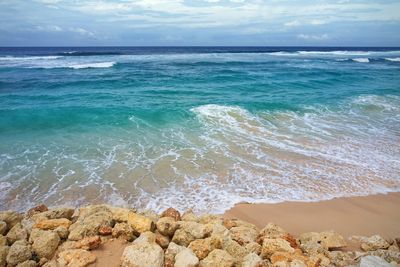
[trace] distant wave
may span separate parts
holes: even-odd
[[[3,56],[5,57],[0,57],[0,61],[16,61],[33,60],[52,60],[62,58],[62,56],[24,56],[20,57],[10,56]]]
[[[113,67],[116,63],[117,62],[96,62],[98,63],[93,63],[79,64],[68,66],[70,68],[77,69],[94,68],[109,68]]]
[[[393,62],[400,62],[400,57],[395,57],[397,58],[385,58],[385,60]]]
[[[94,52],[76,51],[69,51],[67,52],[62,52],[57,55],[70,56],[93,56],[110,55],[121,55],[125,53],[109,51],[99,52]]]
[[[369,63],[370,62],[369,58],[355,58],[351,60],[353,60],[353,61],[361,63]]]

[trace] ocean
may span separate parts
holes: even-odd
[[[106,47],[4,48],[0,49],[0,210],[9,209],[25,210],[36,204],[44,203],[50,206],[104,203],[160,211],[171,206],[183,211],[189,209],[199,212],[221,213],[238,202],[316,201],[335,197],[365,195],[385,192],[400,191],[400,48],[242,47]]]

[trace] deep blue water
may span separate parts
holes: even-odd
[[[368,194],[385,191],[397,191],[400,186],[400,48],[231,47],[58,47],[54,48],[0,48],[0,208],[24,209],[27,202],[49,202],[53,204],[77,204],[103,202],[159,209],[172,205],[184,209],[222,211],[238,201],[274,202],[288,200],[319,200],[336,196]]]

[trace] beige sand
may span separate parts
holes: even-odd
[[[354,235],[367,235],[380,234],[385,237],[400,237],[400,193],[391,193],[360,197],[340,198],[326,201],[316,202],[287,202],[275,204],[238,204],[233,208],[227,211],[224,216],[228,218],[238,218],[255,224],[261,228],[269,222],[274,222],[289,232],[295,235],[305,232],[314,231],[333,230],[347,237]]]

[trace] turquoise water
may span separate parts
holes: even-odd
[[[243,48],[55,48],[30,49],[0,48],[0,209],[25,209],[33,203],[45,202],[50,205],[97,203],[104,202],[160,210],[171,205],[183,210],[190,208],[200,211],[222,212],[238,201],[260,202],[276,202],[288,200],[314,201],[339,196],[372,194],[377,192],[400,191],[400,49],[355,49]]]

